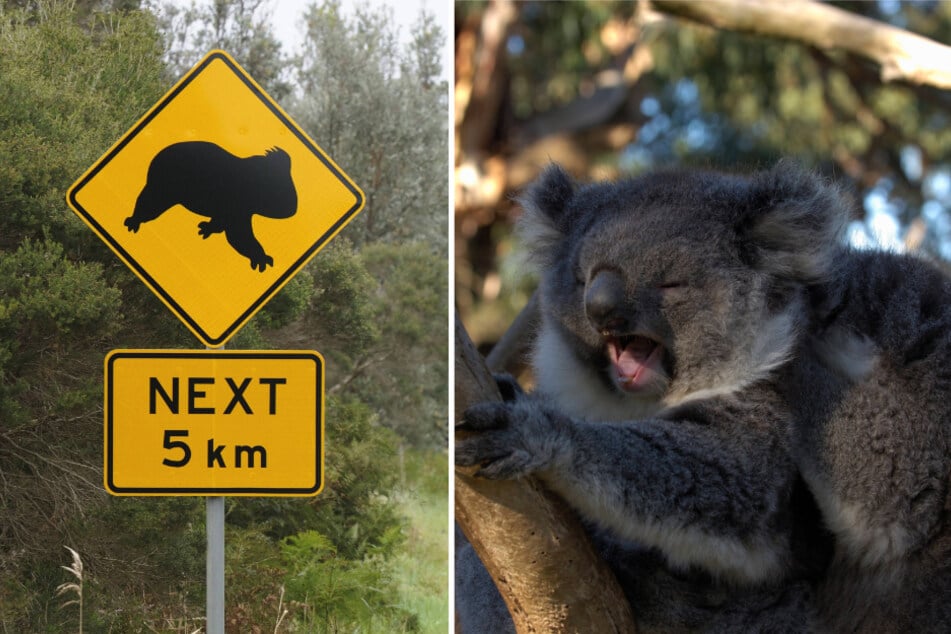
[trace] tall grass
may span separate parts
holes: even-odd
[[[76,598],[65,602],[59,607],[63,608],[72,605],[78,605],[79,615],[79,634],[83,633],[83,564],[78,552],[68,546],[63,546],[72,554],[72,565],[68,566],[61,566],[61,568],[72,574],[77,581],[71,582],[66,582],[58,586],[56,592],[56,596],[61,596],[68,593],[74,593]]]
[[[408,537],[404,551],[395,560],[396,576],[399,586],[399,599],[401,606],[418,616],[419,631],[423,634],[444,634],[449,631],[448,580],[448,462],[446,453],[425,452],[406,450],[406,486],[400,495],[401,511],[409,518]]]
[[[246,615],[261,632],[272,631],[276,634],[315,634],[347,632],[365,634],[396,634],[400,633],[445,634],[449,629],[448,557],[449,514],[448,497],[448,461],[445,452],[407,450],[402,468],[402,485],[393,494],[407,520],[405,539],[397,556],[381,564],[386,576],[395,581],[396,591],[389,585],[387,602],[403,611],[401,616],[375,615],[351,621],[339,621],[319,611],[323,606],[308,600],[288,600],[281,584],[273,595],[258,598],[267,602],[260,612]],[[72,577],[57,587],[55,596],[64,598],[61,608],[78,605],[79,633],[84,629],[84,567],[78,551],[66,546],[72,557],[72,565],[60,567]],[[281,576],[279,547],[260,535],[260,548],[248,554],[234,547],[241,542],[236,536],[243,534],[235,529],[231,536],[231,557],[248,557],[262,565],[245,574],[264,574],[270,569],[276,581]],[[153,631],[197,634],[194,623],[201,608],[183,599],[181,618],[163,618],[151,621],[147,627]],[[225,581],[233,587],[241,582],[241,578],[234,577]],[[93,622],[91,628],[98,629]]]

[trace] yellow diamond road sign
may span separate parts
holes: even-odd
[[[68,204],[207,346],[220,347],[364,207],[364,196],[360,189],[281,109],[229,55],[212,50],[68,190]]]
[[[104,479],[106,490],[115,495],[174,495],[309,496],[318,494],[323,484],[323,359],[314,351],[154,350],[114,350],[105,359]]]

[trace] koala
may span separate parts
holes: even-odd
[[[577,184],[560,168],[552,165],[521,197],[520,235],[538,272],[541,315],[532,360],[537,387],[531,395],[514,393],[508,401],[471,407],[456,427],[473,432],[456,440],[456,462],[487,478],[536,477],[577,511],[589,527],[593,542],[617,575],[642,631],[943,632],[951,625],[951,280],[918,257],[848,249],[840,240],[851,204],[841,190],[795,165],[784,162],[749,176],[676,169],[615,183]],[[479,615],[494,615],[485,598],[502,601],[472,552],[464,545],[457,563],[457,605],[464,632],[502,631],[512,623],[478,623]],[[469,595],[484,607],[466,610]]]
[[[146,183],[137,198],[133,214],[123,221],[129,231],[136,234],[142,224],[156,219],[169,209],[179,204],[196,214],[210,219],[198,223],[199,234],[204,240],[216,233],[224,232],[228,243],[237,253],[249,259],[251,268],[263,272],[273,264],[273,257],[267,254],[253,232],[252,216],[256,214],[275,219],[286,219],[296,214],[298,201],[297,192],[291,176],[291,157],[281,148],[271,148],[263,154],[240,158],[211,142],[189,141],[172,144],[159,151],[149,164]]]

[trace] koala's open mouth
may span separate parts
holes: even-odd
[[[622,390],[628,392],[643,392],[652,388],[662,391],[667,379],[667,375],[663,366],[665,347],[653,339],[638,335],[610,336],[605,339],[607,357],[611,361],[614,382]]]

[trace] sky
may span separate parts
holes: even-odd
[[[413,24],[422,9],[434,14],[438,22],[442,27],[446,43],[443,56],[443,77],[448,79],[451,67],[451,41],[453,32],[452,21],[452,2],[448,0],[341,0],[341,5],[345,10],[368,5],[372,7],[390,7],[397,22],[401,36],[408,36]],[[303,26],[301,18],[305,8],[315,0],[270,0],[274,31],[288,52],[296,51],[303,37]]]
[[[442,26],[445,39],[442,60],[442,77],[448,80],[452,71],[453,4],[451,0],[340,0],[340,5],[348,12],[359,6],[384,7],[391,7],[401,36],[408,37],[413,24],[420,12],[424,8],[435,16],[438,22]],[[295,52],[299,47],[303,39],[303,25],[302,16],[307,6],[320,0],[265,0],[265,7],[271,15],[274,33],[280,39],[285,53]],[[172,4],[185,9],[193,4],[201,5],[211,0],[168,0]]]

